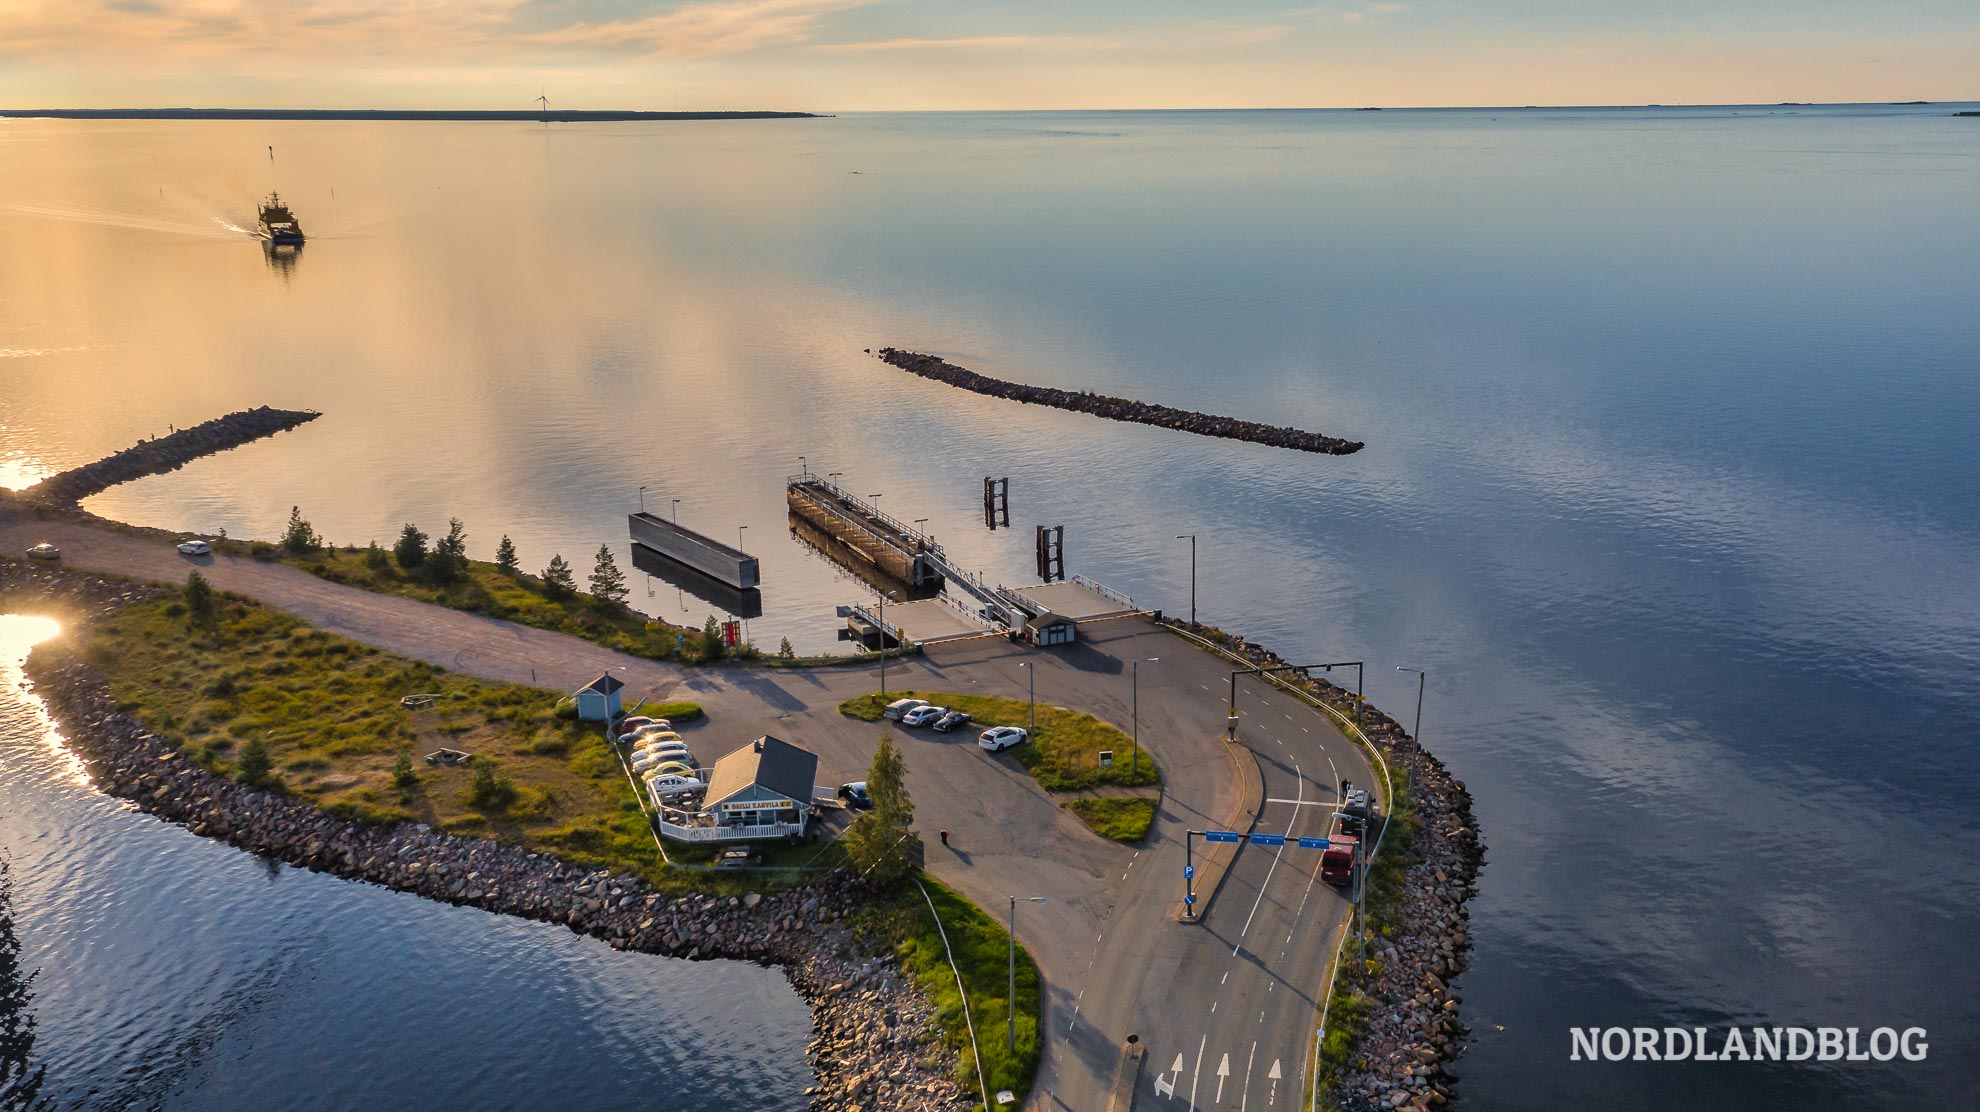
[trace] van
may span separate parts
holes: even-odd
[[[929,705],[926,700],[907,698],[902,698],[891,703],[883,710],[883,718],[899,721],[908,713],[919,708]]]

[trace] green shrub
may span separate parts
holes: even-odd
[[[493,761],[483,758],[476,760],[474,773],[464,799],[468,806],[484,813],[499,813],[505,811],[517,801],[518,792],[511,778],[498,771]]]

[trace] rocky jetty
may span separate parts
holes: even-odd
[[[938,357],[889,347],[867,352],[908,373],[988,396],[1080,412],[1110,419],[1323,454],[1344,455],[1359,451],[1365,444],[1288,427],[1277,427],[1251,421],[1178,409],[1173,407],[1082,392],[1021,384],[988,377],[949,363]]]
[[[27,673],[100,789],[161,818],[268,858],[445,902],[562,925],[620,949],[692,959],[736,959],[780,967],[811,1006],[814,1030],[808,1054],[818,1080],[806,1093],[810,1109],[891,1112],[969,1108],[972,1097],[950,1078],[955,1056],[942,1045],[933,1009],[886,952],[874,952],[850,931],[847,917],[870,894],[841,873],[802,888],[726,897],[660,894],[635,876],[583,867],[513,845],[443,833],[422,824],[366,826],[328,815],[302,800],[250,788],[207,771],[117,708],[102,678],[76,653],[36,651]],[[168,590],[0,560],[0,598],[54,600],[79,621]]]
[[[49,477],[20,493],[25,497],[61,508],[75,508],[84,499],[117,484],[177,469],[205,455],[221,452],[295,427],[321,416],[315,411],[280,410],[265,406],[254,409],[234,412],[187,429],[175,430],[165,436],[150,438],[103,459]]]
[[[1484,862],[1484,847],[1472,817],[1470,796],[1465,786],[1390,716],[1363,702],[1362,731],[1381,752],[1394,777],[1408,776],[1416,823],[1412,843],[1402,847],[1384,844],[1383,854],[1400,848],[1414,861],[1406,873],[1396,914],[1404,928],[1388,939],[1372,938],[1366,956],[1379,964],[1379,972],[1362,977],[1357,988],[1373,1002],[1365,1036],[1341,1074],[1334,1098],[1344,1112],[1395,1109],[1422,1110],[1444,1106],[1455,1099],[1455,1079],[1447,1068],[1462,1051],[1467,1029],[1460,1019],[1460,1000],[1449,983],[1466,968],[1469,954],[1466,903],[1475,893],[1477,874]],[[1169,620],[1168,625],[1212,643],[1260,667],[1280,667],[1289,663],[1273,652],[1212,627]],[[1280,676],[1352,718],[1356,707],[1353,693],[1321,679],[1293,674]]]

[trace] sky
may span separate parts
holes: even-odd
[[[969,110],[1829,102],[1980,99],[1980,0],[1350,0],[1308,5],[1295,0],[577,0],[0,0],[0,107],[528,108],[541,91],[555,107],[612,109]]]

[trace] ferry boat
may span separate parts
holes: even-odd
[[[260,234],[274,245],[300,245],[304,243],[305,237],[295,216],[281,200],[277,193],[271,192],[267,200],[258,207],[258,222]]]

